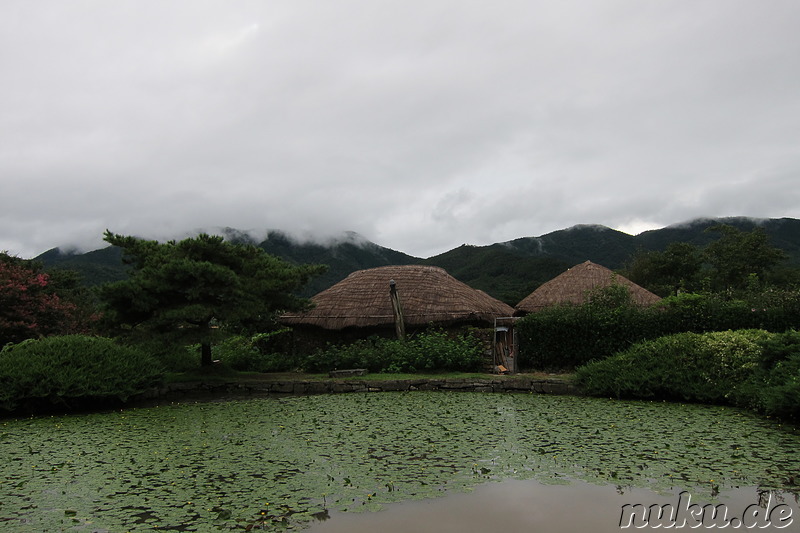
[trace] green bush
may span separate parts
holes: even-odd
[[[87,401],[109,400],[123,402],[133,395],[144,391],[158,383],[163,373],[162,368],[153,357],[135,348],[120,345],[107,338],[78,335],[48,337],[6,346],[0,353],[0,407],[4,410],[83,407]]]
[[[570,370],[594,360],[606,358],[639,342],[677,333],[688,332],[700,333],[744,329],[762,329],[773,332],[785,332],[800,323],[800,291],[767,291],[763,293],[741,295],[737,300],[720,294],[683,294],[666,298],[657,304],[647,308],[635,307],[611,294],[580,306],[559,306],[527,315],[516,324],[520,341],[520,366],[525,369],[554,370]]]
[[[646,339],[644,324],[650,317],[630,305],[614,309],[601,308],[590,305],[583,306],[559,306],[543,310],[529,315],[517,322],[520,348],[520,367],[524,369],[550,370],[554,371],[571,370],[594,359],[607,357],[630,346],[634,343]]]
[[[233,336],[215,345],[212,352],[222,363],[235,370],[266,373],[275,372],[294,371],[298,369],[299,364],[296,358],[285,353],[272,351],[266,351],[276,345],[275,339],[287,333],[288,329],[267,333],[258,334],[251,337],[241,336]]]
[[[138,350],[149,354],[159,362],[166,372],[186,372],[200,368],[199,345],[186,345],[184,342],[172,341],[157,337],[142,337],[140,338],[127,338],[124,343]],[[123,342],[119,338],[118,341]]]
[[[399,347],[393,341],[380,337],[371,337],[367,339],[360,339],[348,344],[329,344],[326,348],[317,350],[303,358],[302,367],[305,372],[325,372],[336,369],[359,368],[364,368],[372,372],[379,372],[385,369],[389,361],[397,356],[390,352],[397,352]]]
[[[778,362],[775,366],[767,375],[761,387],[754,390],[755,408],[769,415],[796,420],[800,420],[800,353],[794,353],[787,360]]]
[[[622,398],[660,399],[730,404],[785,418],[800,418],[800,336],[799,332],[769,333],[764,330],[739,330],[701,334],[693,333],[679,333],[640,343],[612,357],[590,363],[579,368],[576,373],[576,382],[586,394]]]
[[[762,348],[761,368],[765,370],[771,370],[779,363],[787,360],[796,354],[800,354],[800,332],[794,330],[790,330],[780,334],[769,335],[759,342]]]
[[[759,344],[768,334],[760,329],[740,331],[715,332],[706,334],[686,333],[671,335],[640,343],[612,357],[580,367],[576,373],[576,381],[588,394],[610,396],[621,398],[672,399],[677,400],[724,403],[735,396],[739,386],[750,378],[759,364],[762,349]]]
[[[171,345],[167,347],[160,348],[158,354],[153,354],[166,371],[171,372],[187,372],[200,368],[199,345],[194,346],[178,345]],[[153,353],[136,344],[137,348],[143,349],[146,353]]]
[[[760,342],[762,349],[760,365],[751,378],[740,388],[741,392],[736,398],[737,405],[753,409],[768,415],[800,420],[800,332],[788,331],[781,334],[772,334]]]
[[[408,373],[447,371],[473,371],[479,369],[482,361],[482,351],[480,343],[472,335],[450,336],[441,331],[432,330],[414,335],[403,341],[374,336],[345,345],[330,345],[307,356],[303,362],[303,369],[308,372],[326,372],[333,369],[364,368],[371,372]]]

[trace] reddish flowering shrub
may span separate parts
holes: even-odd
[[[45,273],[36,272],[18,260],[6,260],[0,257],[0,347],[10,342],[18,342],[30,338],[75,332],[83,330],[82,315],[75,304],[64,300],[51,290],[49,276]]]

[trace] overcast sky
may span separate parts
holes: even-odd
[[[164,0],[1,0],[0,5],[0,249],[27,258],[56,246],[101,247],[103,230],[155,238],[181,236],[189,230],[227,226],[256,231],[275,229],[323,238],[350,229],[379,244],[424,258],[466,243],[478,245],[543,234],[577,224],[601,224],[631,233],[705,216],[800,217],[800,2],[796,0],[260,0],[256,1]]]

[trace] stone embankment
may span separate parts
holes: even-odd
[[[462,391],[485,392],[523,392],[545,394],[578,394],[577,388],[567,380],[560,378],[547,378],[514,375],[510,376],[488,376],[484,378],[437,378],[433,377],[402,379],[361,378],[357,379],[268,379],[222,382],[192,382],[168,384],[143,396],[142,399],[180,400],[211,396],[216,397],[271,395],[300,395],[334,393],[402,391]]]

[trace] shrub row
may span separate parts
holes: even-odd
[[[700,334],[694,333],[681,333],[639,343],[612,357],[582,366],[576,371],[576,382],[587,394],[623,398],[656,399],[728,404],[748,408],[770,415],[796,419],[800,418],[800,332],[770,333],[763,330],[740,330]]]
[[[11,411],[32,411],[55,408],[66,409],[87,407],[89,403],[108,402],[122,403],[131,396],[144,391],[158,383],[162,375],[162,368],[155,359],[138,349],[118,344],[111,339],[78,335],[68,335],[26,340],[18,344],[7,344],[0,352],[0,410]]]
[[[350,368],[364,368],[372,372],[407,373],[439,371],[474,371],[479,369],[482,362],[482,351],[480,343],[472,335],[458,336],[449,336],[441,331],[427,331],[415,335],[404,341],[379,337],[359,340],[349,345],[331,345],[306,357],[303,368],[310,372],[316,372]]]
[[[657,306],[641,309],[626,303],[614,306],[593,302],[579,306],[561,306],[543,310],[526,316],[517,323],[520,346],[520,366],[525,369],[570,370],[594,360],[606,358],[641,341],[681,332],[706,332],[756,328],[774,332],[782,332],[800,325],[800,291],[786,292],[768,292],[741,299],[729,299],[721,295],[685,294],[664,299]]]
[[[258,336],[252,338],[242,337],[233,337],[214,347],[215,356],[228,366],[241,371],[272,372],[286,371],[325,372],[336,369],[364,368],[372,372],[387,372],[396,373],[451,370],[470,371],[479,369],[482,362],[482,349],[480,343],[473,335],[451,336],[441,331],[428,331],[416,334],[403,341],[375,336],[342,345],[331,345],[308,354],[287,355],[286,353],[264,351],[264,339]]]
[[[214,346],[213,351],[214,356],[231,368],[238,371],[247,371],[264,373],[273,372],[294,371],[300,368],[300,359],[290,355],[290,351],[286,349],[284,339],[290,336],[289,328],[266,333],[257,334],[251,337],[241,336],[233,336]]]

